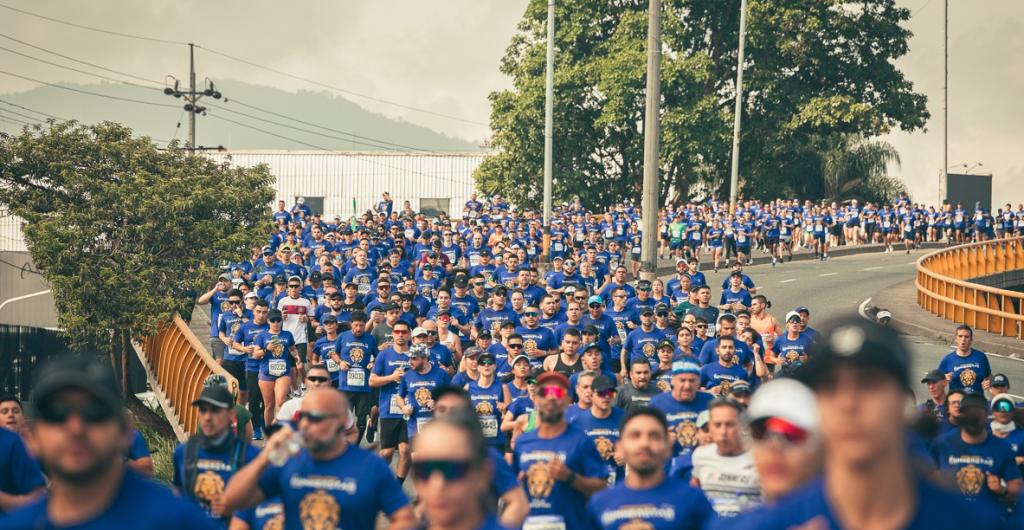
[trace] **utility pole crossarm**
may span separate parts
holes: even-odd
[[[183,110],[189,114],[188,119],[189,136],[187,148],[190,152],[207,149],[197,146],[196,137],[196,114],[206,115],[207,108],[197,104],[201,98],[207,96],[217,99],[222,99],[222,94],[216,88],[213,82],[207,78],[205,90],[196,91],[196,77],[194,55],[195,44],[189,42],[189,86],[187,91],[181,91],[179,81],[172,76],[167,77],[174,80],[173,87],[169,86],[165,87],[163,94],[184,100]]]

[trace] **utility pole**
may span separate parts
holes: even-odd
[[[942,170],[940,174],[939,191],[939,199],[938,204],[941,206],[946,199],[946,193],[945,191],[948,179],[948,86],[949,82],[948,77],[948,60],[949,56],[948,45],[949,7],[949,0],[944,0],[944,73],[943,96],[943,157]]]
[[[189,140],[186,148],[193,153],[198,150],[215,149],[223,149],[223,147],[208,148],[196,145],[196,114],[206,115],[207,108],[199,105],[198,101],[205,96],[221,99],[222,95],[216,88],[213,82],[207,78],[204,90],[196,91],[196,77],[194,57],[194,44],[189,42],[189,89],[183,93],[179,88],[179,81],[173,76],[166,76],[174,81],[173,87],[165,87],[164,94],[178,98],[184,98],[185,102],[183,108],[188,114]]]
[[[734,124],[730,186],[730,213],[735,213],[737,207],[740,143],[742,103],[745,32],[747,4],[746,0],[741,0],[741,5],[737,70],[736,94]]]
[[[644,161],[642,207],[641,279],[652,280],[656,278],[657,260],[659,177],[660,92],[661,26],[661,0],[649,0],[648,51],[644,140]]]
[[[553,107],[554,89],[553,85],[554,69],[555,12],[555,0],[548,0],[547,29],[545,100],[544,158],[543,207],[543,226],[542,261],[548,264],[551,233],[551,221],[553,196]]]

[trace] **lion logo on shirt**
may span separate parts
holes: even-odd
[[[683,421],[676,426],[676,432],[679,443],[684,447],[694,447],[697,443],[697,434],[698,430],[694,422],[688,421]]]
[[[226,312],[230,310],[230,303],[226,300],[222,301],[220,305],[220,309],[222,312]]]
[[[278,357],[282,356],[284,351],[284,345],[280,341],[278,336],[274,336],[269,343],[267,349],[273,356]]]
[[[306,494],[300,503],[299,509],[303,530],[334,530],[340,521],[340,508],[335,498],[322,489]]]
[[[959,379],[961,383],[964,387],[971,387],[976,383],[977,379],[977,374],[973,369],[969,368],[965,368],[959,375]]]
[[[655,354],[655,347],[653,343],[644,343],[642,350],[643,354],[649,358]]]
[[[501,326],[500,321],[496,320],[491,322],[490,327],[490,328],[492,335],[496,335],[500,333],[500,330]]]
[[[530,496],[535,498],[546,497],[550,494],[554,484],[554,480],[550,473],[546,462],[535,462],[527,471],[527,485]]]
[[[349,356],[354,363],[361,363],[365,356],[364,351],[360,348],[354,347],[349,350]]]
[[[283,514],[278,514],[273,517],[265,522],[262,530],[284,530],[284,518]]]
[[[959,470],[956,475],[956,482],[962,493],[969,496],[973,496],[979,494],[985,481],[985,476],[981,469],[973,465],[967,465]]]
[[[799,360],[800,354],[795,350],[787,350],[785,357],[786,362],[793,362]]]
[[[528,339],[524,341],[524,350],[522,351],[527,351],[537,349],[537,344],[536,340],[530,339]]]
[[[594,440],[598,452],[603,460],[612,460],[614,453],[614,443],[606,437],[599,437]]]
[[[480,416],[484,416],[493,415],[494,411],[492,404],[488,401],[480,401],[476,403],[475,408],[476,413]]]
[[[633,519],[623,524],[618,527],[619,530],[654,530],[654,526],[650,522],[639,519]]]
[[[663,392],[667,392],[670,391],[671,387],[670,383],[663,379],[661,379],[656,382],[656,387]]]
[[[720,389],[720,395],[728,395],[730,391],[733,382],[727,379],[723,379],[719,385]]]
[[[425,407],[431,399],[431,390],[425,387],[419,387],[414,393],[414,398],[417,404],[421,406],[421,407]]]
[[[196,499],[206,504],[209,504],[223,493],[225,484],[222,477],[214,471],[205,471],[197,476],[195,480],[194,490],[193,492]]]

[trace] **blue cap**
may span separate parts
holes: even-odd
[[[794,309],[794,311],[798,313],[805,313],[810,314],[810,312],[808,308],[803,306],[801,306]]]
[[[681,374],[694,374],[699,376],[701,373],[701,369],[699,365],[691,361],[680,360],[673,362],[671,372],[673,376]]]
[[[588,303],[587,301],[588,306],[595,303],[602,304],[604,303],[602,298],[598,295],[594,295],[590,297],[589,296]]]

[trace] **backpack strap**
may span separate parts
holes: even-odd
[[[198,462],[199,444],[198,436],[192,436],[186,442],[183,457],[183,478],[182,476],[183,495],[190,498],[194,498],[194,491],[195,481],[198,473],[197,466]]]

